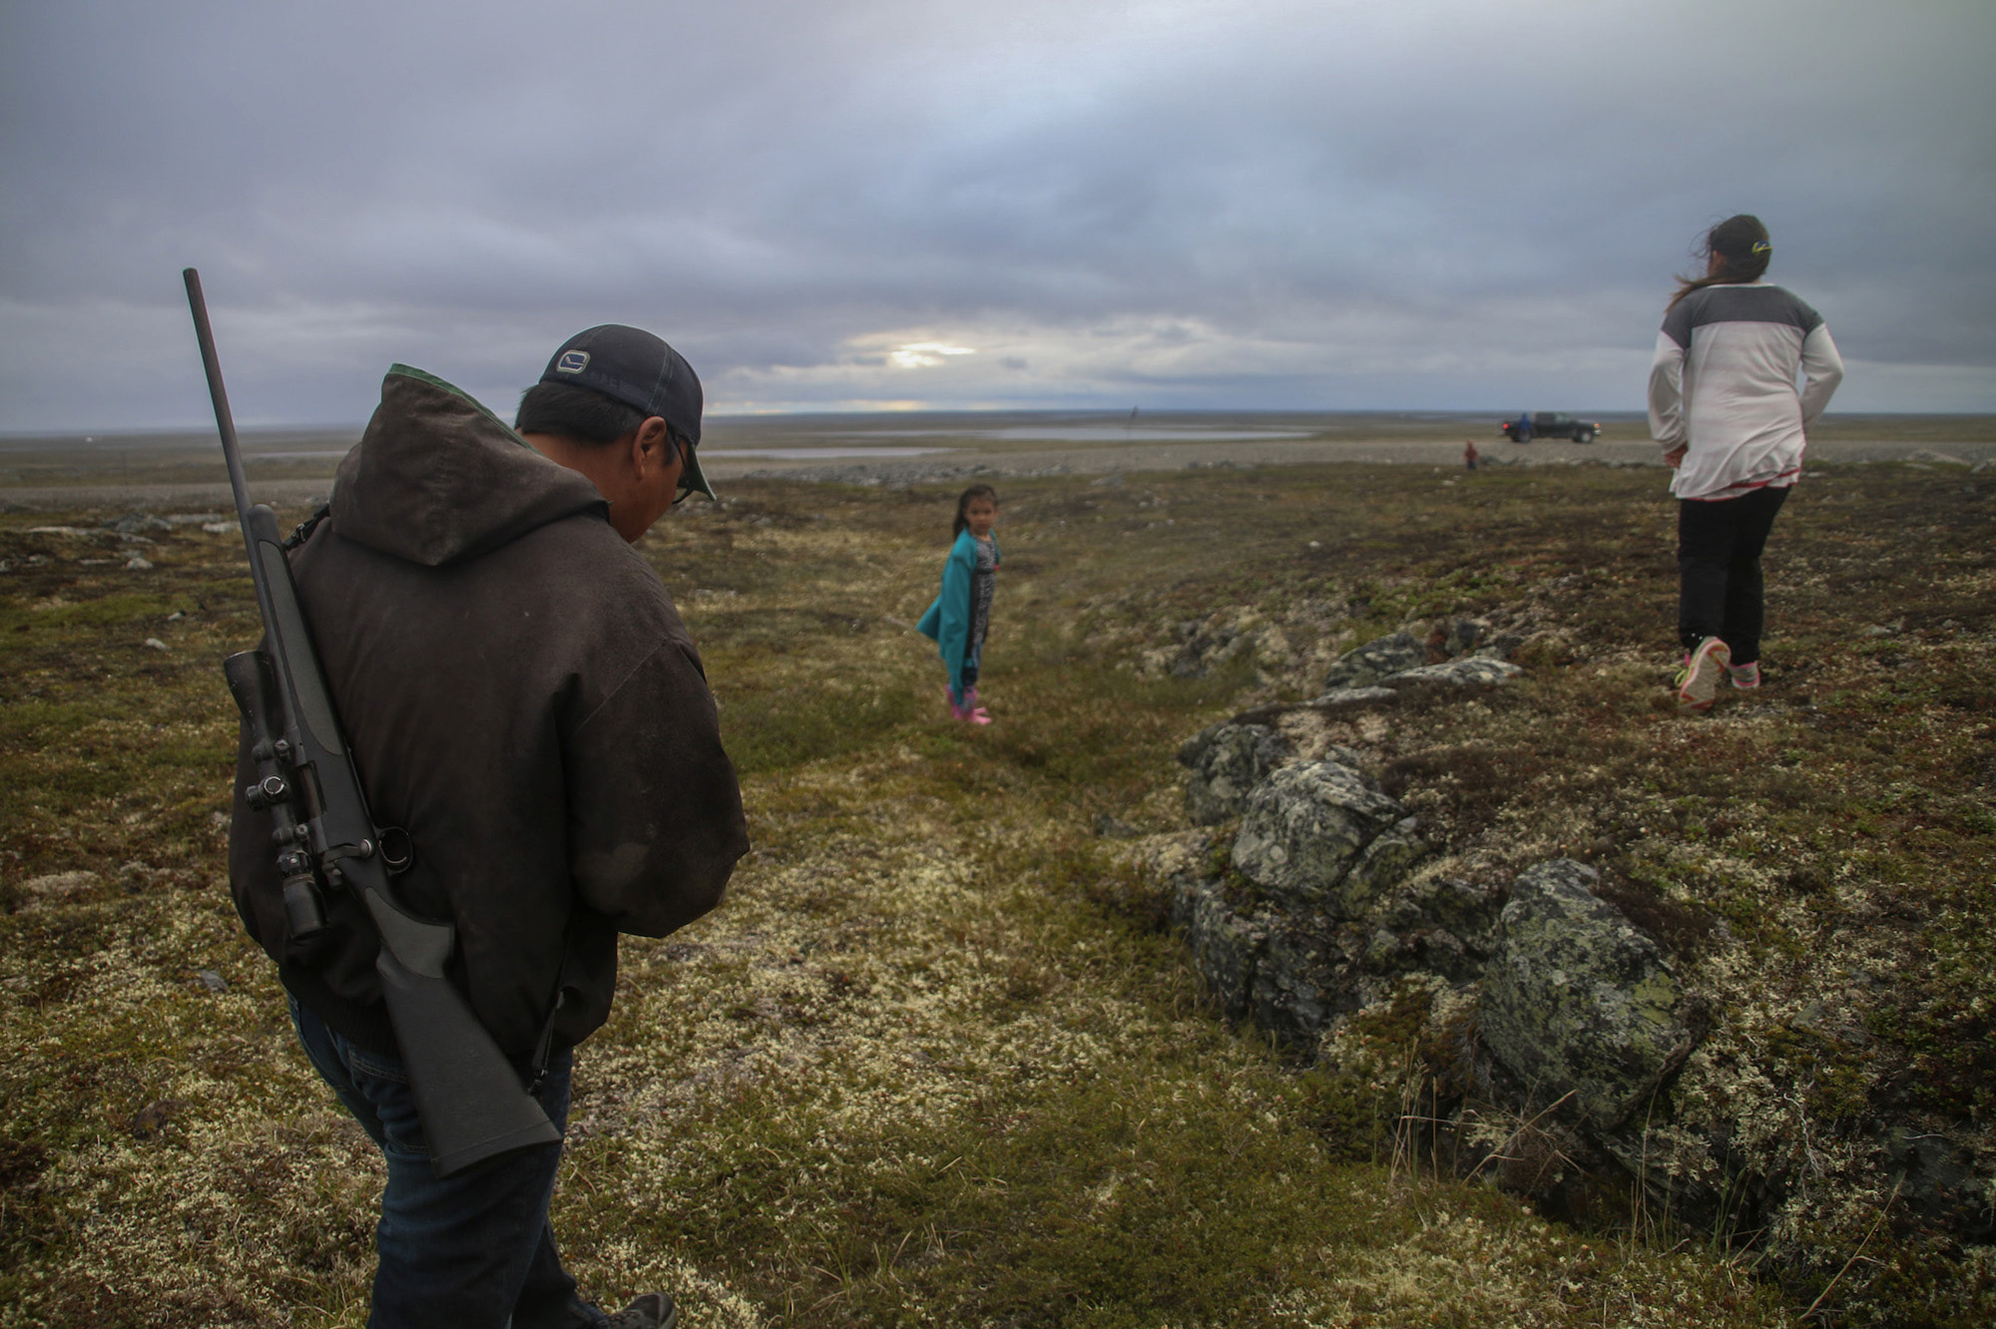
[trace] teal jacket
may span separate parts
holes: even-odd
[[[971,584],[977,561],[976,540],[967,528],[954,541],[944,567],[940,593],[917,624],[918,630],[938,642],[940,655],[949,671],[951,687],[960,695],[962,687],[962,671],[967,655],[971,613]],[[994,556],[998,548],[993,537]]]

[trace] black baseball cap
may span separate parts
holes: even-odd
[[[591,390],[652,416],[663,418],[672,432],[692,445],[699,444],[704,396],[697,375],[685,359],[660,337],[636,327],[612,324],[595,326],[568,339],[549,361],[540,382],[569,384]],[[695,446],[685,447],[680,486],[716,498],[698,463]]]

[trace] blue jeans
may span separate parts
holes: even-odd
[[[473,1329],[578,1329],[605,1324],[606,1316],[577,1297],[574,1281],[562,1267],[547,1218],[560,1152],[559,1144],[513,1152],[446,1179],[436,1177],[401,1060],[355,1047],[293,998],[289,1010],[308,1058],[386,1157],[388,1173],[376,1235],[377,1264],[369,1329],[427,1329],[444,1325]],[[537,1099],[557,1129],[566,1129],[573,1053],[564,1049],[552,1056]]]

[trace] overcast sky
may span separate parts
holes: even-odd
[[[507,415],[562,337],[598,321],[648,326],[679,346],[704,377],[710,412],[1003,407],[1637,410],[1662,307],[1702,228],[1738,210],[1759,213],[1775,237],[1771,275],[1823,312],[1850,366],[1838,409],[1996,411],[1996,7],[1987,0],[1567,3],[1526,0],[1053,0],[541,0],[270,0],[0,1],[0,431],[199,425],[208,412],[178,271],[201,267],[238,417],[247,424],[360,422],[388,363],[405,360],[460,383]]]

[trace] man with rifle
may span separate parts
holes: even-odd
[[[514,431],[453,386],[404,365],[391,368],[363,439],[340,464],[330,503],[278,550],[268,509],[248,507],[196,276],[188,280],[266,621],[265,646],[230,660],[230,683],[246,713],[229,854],[234,901],[251,935],[279,965],[300,1039],[313,1063],[387,1157],[370,1325],[382,1329],[580,1326],[670,1329],[678,1315],[668,1296],[650,1293],[611,1318],[580,1299],[557,1254],[547,1217],[568,1104],[572,1050],[605,1021],[615,989],[618,933],[660,937],[714,908],[748,843],[738,787],[696,651],[656,571],[630,547],[681,496],[712,493],[696,460],[703,397],[693,369],[662,339],[628,326],[593,327],[562,346],[522,402]]]

